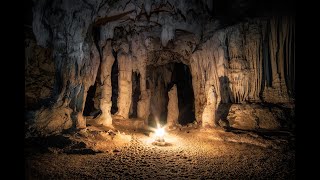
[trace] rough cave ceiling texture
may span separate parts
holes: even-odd
[[[195,103],[195,119],[203,125],[214,125],[218,118],[216,112],[221,103],[248,103],[253,102],[286,103],[294,101],[295,74],[294,69],[295,62],[294,49],[295,24],[293,15],[282,10],[273,17],[272,5],[258,4],[249,0],[224,1],[196,0],[187,1],[165,0],[46,0],[34,2],[32,28],[38,45],[52,49],[52,57],[54,61],[55,77],[55,82],[52,96],[55,103],[49,108],[43,109],[37,112],[38,128],[50,131],[54,131],[76,127],[85,127],[83,112],[88,89],[97,81],[101,90],[99,109],[103,112],[98,118],[99,123],[111,126],[112,120],[110,111],[112,105],[111,98],[112,94],[111,71],[113,63],[117,58],[119,70],[119,92],[117,117],[128,118],[131,104],[132,88],[132,72],[138,72],[140,80],[140,96],[137,105],[137,117],[147,119],[153,107],[159,106],[163,107],[162,92],[161,86],[167,87],[170,82],[173,68],[163,66],[174,62],[186,64],[191,72]],[[161,77],[155,78],[147,73],[149,67],[159,67],[156,71],[162,71]],[[280,9],[291,4],[285,3],[275,7]],[[173,104],[176,100],[170,100],[169,107],[178,107]],[[174,122],[173,117],[178,118],[170,114],[170,123]],[[169,95],[176,94],[174,88]],[[264,6],[267,11],[260,11]],[[166,94],[171,89],[166,89]]]

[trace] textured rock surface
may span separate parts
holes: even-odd
[[[129,113],[131,104],[132,90],[132,62],[131,55],[129,55],[125,53],[121,53],[118,57],[119,69],[119,78],[118,82],[119,86],[118,108],[117,116],[119,116],[122,118],[126,119],[129,117]]]
[[[214,125],[215,116],[217,107],[217,95],[212,85],[210,88],[208,88],[206,95],[207,95],[206,99],[207,99],[202,116],[202,126],[205,127],[210,126],[208,127],[213,127]]]
[[[68,108],[59,107],[61,108],[57,108],[51,109],[52,108],[41,109],[36,112],[35,117],[36,122],[33,126],[33,128],[37,129],[40,133],[45,134],[54,134],[59,133],[64,130],[71,128],[73,124],[71,120],[71,116],[72,110]]]
[[[293,65],[291,64],[294,59],[289,60],[285,60],[283,54],[287,53],[287,56],[292,56],[292,51],[282,52],[282,56],[277,58],[277,65],[270,68],[267,64],[272,64],[273,59],[269,59],[266,51],[274,51],[279,46],[286,46],[283,44],[277,44],[263,50],[267,46],[266,42],[278,42],[284,39],[290,40],[291,37],[283,37],[278,28],[273,33],[279,34],[279,39],[274,35],[269,38],[264,40],[264,34],[268,34],[266,26],[270,27],[277,26],[271,21],[257,19],[247,22],[238,24],[216,32],[209,40],[202,45],[202,49],[193,53],[191,60],[191,70],[193,78],[193,87],[195,92],[196,116],[198,120],[201,119],[207,99],[204,93],[207,87],[212,85],[217,93],[217,101],[224,103],[232,102],[233,103],[259,102],[286,103],[291,102],[292,100],[286,90],[294,87],[289,87],[294,77],[288,76],[283,76],[281,80],[277,79],[270,81],[272,74],[269,74],[269,71],[275,73],[286,70],[288,74],[294,73]],[[290,22],[290,18],[284,18],[283,21]],[[286,31],[291,32],[290,24]],[[284,62],[289,63],[284,68]],[[286,87],[285,82],[290,82]]]
[[[175,84],[170,90],[168,93],[168,97],[169,99],[168,104],[167,125],[168,127],[173,126],[178,124],[179,111],[178,102],[178,97],[177,88]]]
[[[269,107],[265,105],[255,104],[233,104],[230,108],[227,118],[230,126],[235,128],[252,130],[257,129],[264,129],[273,130],[278,129],[281,127],[287,126],[286,120],[290,119],[295,116],[286,112],[286,108],[276,107]]]
[[[80,128],[85,127],[85,121],[82,114],[84,107],[87,92],[89,87],[94,84],[100,62],[98,50],[93,44],[93,38],[89,36],[90,30],[88,31],[92,16],[91,15],[92,10],[90,5],[87,5],[73,1],[56,1],[54,2],[44,1],[35,4],[34,13],[33,30],[39,45],[53,47],[53,58],[55,62],[55,67],[56,75],[53,98],[54,96],[54,104],[51,108],[51,112],[54,114],[56,109],[61,107],[72,110],[70,117],[74,127]],[[37,118],[35,122],[41,122],[42,120]]]
[[[172,79],[173,63],[183,63],[189,67],[192,75],[192,83],[195,100],[195,116],[197,122],[212,126],[217,118],[216,111],[220,103],[249,103],[254,102],[283,103],[294,103],[295,87],[295,29],[295,22],[291,16],[268,16],[247,18],[245,14],[246,8],[250,9],[249,3],[242,3],[242,7],[236,6],[231,6],[226,10],[242,20],[218,18],[219,4],[207,1],[137,0],[139,1],[124,0],[116,1],[98,0],[94,1],[58,0],[56,1],[36,1],[33,10],[33,30],[38,44],[44,47],[52,47],[52,55],[55,65],[55,79],[54,90],[52,94],[53,103],[50,107],[52,112],[56,109],[61,107],[72,110],[70,117],[74,127],[81,128],[85,126],[85,119],[83,114],[88,88],[96,83],[100,86],[96,94],[101,101],[99,107],[102,113],[98,122],[105,125],[111,125],[110,110],[111,103],[110,96],[110,68],[113,64],[114,59],[117,59],[119,68],[119,91],[117,116],[125,119],[129,117],[132,104],[132,72],[139,74],[140,80],[140,97],[137,103],[137,117],[147,120],[150,116],[163,119],[167,118],[168,88]],[[248,126],[255,127],[253,120],[248,120]],[[43,96],[48,96],[48,91],[44,90]]]
[[[25,42],[25,108],[31,110],[35,110],[41,107],[41,106],[46,99],[50,98],[53,89],[55,69],[54,71],[54,64],[53,60],[51,56],[51,50],[48,48],[44,48],[37,45],[33,35],[27,31]]]
[[[113,122],[114,127],[116,127],[118,129],[133,130],[135,131],[140,130],[144,130],[146,126],[145,126],[144,122],[145,123],[143,119],[139,119],[136,118],[132,119],[114,119]]]
[[[98,121],[99,124],[104,124],[102,125],[108,126],[112,125],[111,108],[112,104],[111,99],[112,93],[111,74],[112,66],[114,62],[114,58],[112,52],[111,41],[108,41],[104,47],[103,48],[103,55],[102,59],[100,72],[101,72],[100,76],[100,80],[101,88],[101,92],[99,100],[100,104],[99,108],[101,109],[102,113],[99,118]]]

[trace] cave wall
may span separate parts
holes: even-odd
[[[85,6],[77,1],[40,1],[34,7],[33,20],[33,30],[38,44],[45,47],[52,47],[53,51],[52,54],[55,65],[55,80],[53,98],[54,96],[54,104],[45,110],[42,114],[55,114],[57,109],[65,109],[66,117],[57,117],[53,116],[48,117],[39,115],[36,116],[36,121],[41,123],[36,124],[44,131],[56,131],[45,124],[57,122],[57,126],[67,124],[71,123],[73,128],[82,128],[86,126],[86,122],[82,114],[88,89],[95,81],[100,61],[99,53],[93,41],[89,27],[92,16],[91,7]],[[63,124],[59,119],[64,119]],[[63,127],[63,129],[71,127]]]
[[[185,64],[190,68],[195,101],[195,112],[196,120],[204,126],[217,126],[221,117],[217,111],[221,104],[272,103],[290,103],[294,102],[295,87],[294,18],[290,16],[268,16],[263,18],[249,17],[219,19],[214,16],[218,8],[208,1],[132,1],[128,0],[112,1],[101,0],[93,1],[60,0],[56,1],[43,1],[35,2],[33,9],[33,31],[38,45],[52,50],[50,54],[53,60],[55,74],[52,94],[49,95],[53,102],[39,111],[35,118],[42,130],[55,131],[47,125],[52,124],[56,129],[81,128],[85,127],[86,122],[83,111],[87,94],[89,87],[97,83],[95,107],[102,110],[97,122],[106,125],[111,125],[112,121],[110,110],[112,104],[111,99],[112,92],[111,71],[113,63],[117,58],[119,71],[118,81],[119,85],[118,108],[116,116],[125,119],[129,117],[132,104],[132,72],[139,74],[141,94],[137,103],[137,117],[147,120],[150,115],[159,117],[166,116],[168,100],[168,85],[171,81],[171,77],[173,69],[170,64],[177,62]],[[31,49],[38,49],[33,45]],[[49,117],[50,113],[55,115]]]
[[[294,73],[294,53],[287,43],[293,40],[293,31],[294,23],[290,17],[282,17],[280,18],[272,18],[268,20],[252,19],[247,22],[237,24],[217,32],[201,46],[201,50],[197,51],[192,54],[191,63],[191,70],[194,81],[193,86],[195,94],[196,112],[196,116],[198,120],[202,119],[202,122],[211,122],[212,115],[207,116],[207,107],[210,106],[211,111],[215,111],[219,103],[243,103],[258,102],[281,103],[292,103],[294,99],[294,95],[288,93],[289,89],[294,91],[294,76],[290,76]],[[216,94],[216,100],[213,101],[215,95],[208,95],[211,93]],[[264,52],[262,48],[266,48]]]
[[[26,30],[25,35],[25,110],[36,110],[40,108],[42,104],[50,103],[50,98],[52,94],[54,81],[54,76],[55,72],[54,67],[54,62],[51,55],[53,51],[49,48],[45,48],[37,45],[35,38],[30,30]]]

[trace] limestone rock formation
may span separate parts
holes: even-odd
[[[246,129],[251,130],[260,129],[275,130],[285,126],[286,120],[293,118],[292,114],[290,115],[284,107],[269,107],[265,105],[253,104],[233,104],[230,108],[227,118],[230,124],[230,127],[241,129]]]
[[[35,117],[36,123],[35,123],[31,126],[36,129],[42,134],[46,135],[47,134],[54,134],[62,132],[63,130],[67,130],[71,128],[72,128],[73,124],[71,120],[71,116],[72,110],[69,108],[59,107],[61,108],[53,108],[55,109],[47,108],[46,109],[42,108],[36,112]]]
[[[202,124],[205,128],[207,126],[211,127],[214,126],[214,123],[217,106],[218,102],[217,101],[217,94],[214,89],[212,85],[211,87],[208,88],[206,95],[207,95],[206,99],[207,99],[204,109],[203,113],[202,114]]]
[[[103,48],[103,55],[102,59],[100,72],[101,72],[100,78],[101,80],[101,91],[100,104],[100,108],[102,112],[98,120],[98,123],[103,125],[110,126],[112,125],[111,108],[112,104],[111,99],[112,93],[111,74],[112,66],[114,62],[114,58],[112,54],[111,40],[110,42],[109,40]]]
[[[178,103],[178,99],[177,88],[175,84],[170,90],[168,93],[168,99],[169,97],[168,106],[167,125],[168,127],[173,126],[178,124],[179,110]]]
[[[111,109],[118,109],[113,115],[119,119],[128,119],[132,113],[136,112],[137,118],[144,119],[146,124],[150,119],[156,118],[170,123],[174,119],[168,108],[172,98],[168,97],[169,87],[177,81],[174,64],[183,63],[185,67],[190,69],[194,96],[194,104],[189,104],[194,110],[196,121],[204,126],[215,126],[220,118],[216,112],[221,104],[231,103],[236,104],[260,103],[287,104],[294,103],[295,95],[295,24],[293,16],[264,16],[250,17],[245,14],[246,10],[236,6],[231,6],[228,12],[233,12],[231,18],[224,19],[219,17],[219,5],[210,1],[140,0],[121,0],[117,1],[99,0],[92,1],[60,0],[54,1],[45,0],[34,2],[32,28],[38,45],[49,48],[53,59],[55,75],[53,88],[52,94],[48,90],[44,90],[41,96],[49,96],[53,102],[45,107],[56,117],[60,117],[60,112],[68,111],[67,120],[54,122],[67,123],[68,127],[62,124],[55,126],[46,126],[52,131],[58,131],[67,127],[82,128],[86,126],[86,121],[83,112],[86,105],[86,98],[90,87],[95,86],[94,99],[95,108],[100,110],[101,114],[96,119],[98,123],[108,126],[112,126],[112,114]],[[237,112],[237,117],[229,119],[232,126],[249,129],[258,128],[274,129],[279,127],[266,110],[258,114],[266,113],[265,120],[260,119],[258,124],[253,111],[246,110],[250,118],[245,119]],[[112,84],[111,77],[116,75],[111,70],[116,61],[118,64],[117,85]],[[39,115],[34,122],[43,124],[45,116]],[[134,87],[139,87],[139,98],[134,99]],[[182,90],[177,87],[178,97],[185,98]],[[36,98],[28,92],[27,98]],[[248,9],[252,10],[248,4],[242,4]],[[133,80],[133,73],[137,75],[137,80]],[[179,106],[176,112],[183,113]],[[47,70],[52,64],[44,66]],[[118,86],[118,90],[113,89]]]
[[[118,55],[119,69],[119,81],[118,79],[119,85],[119,90],[118,105],[119,111],[118,109],[117,115],[121,117],[122,118],[127,119],[129,116],[129,112],[131,104],[132,88],[132,80],[131,82],[132,76],[132,62],[131,55],[130,55],[126,53],[120,53],[120,55]]]

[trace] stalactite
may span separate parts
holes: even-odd
[[[166,25],[163,25],[161,35],[161,42],[164,47],[167,46],[168,42],[174,38],[174,36],[175,30],[173,26],[168,24],[164,24]]]
[[[249,66],[248,65],[249,80],[250,78],[249,84],[250,88],[245,92],[249,92],[248,99],[250,99],[250,101],[259,101],[259,97],[261,82],[260,83],[262,67],[260,61],[260,56],[261,46],[260,46],[262,39],[261,37],[262,35],[259,30],[260,21],[254,21],[253,22],[249,22],[245,24],[245,28],[244,32],[245,36],[244,40],[245,58],[248,62]]]
[[[272,78],[272,88],[266,87],[263,93],[264,101],[273,102],[287,102],[291,101],[289,97],[291,87],[289,82],[290,80],[290,75],[287,77],[285,76],[291,73],[285,71],[291,71],[288,64],[293,60],[289,59],[289,54],[290,48],[286,47],[286,43],[290,38],[290,26],[291,22],[289,17],[274,17],[270,19],[270,26],[271,32],[269,35],[269,47],[271,64]]]
[[[146,12],[149,17],[150,15],[150,13],[152,4],[151,0],[145,0],[144,3],[144,7]]]
[[[109,22],[111,23],[108,23],[100,27],[101,28],[100,33],[100,42],[104,42],[103,43],[107,41],[109,39],[113,39],[114,35],[114,29],[116,25],[116,23],[115,23]]]
[[[197,51],[193,53],[192,58],[190,62],[190,68],[193,80],[192,80],[195,99],[195,113],[197,121],[202,122],[203,127],[207,124],[213,125],[215,111],[217,106],[221,100],[220,81],[219,74],[224,75],[224,57],[221,57],[219,52],[223,51],[225,50],[221,50],[221,42],[218,37],[223,36],[225,34],[218,33],[203,45],[201,51]],[[209,98],[213,98],[215,102],[209,102]],[[214,95],[211,94],[212,91],[214,91]],[[216,64],[221,63],[220,66]],[[214,50],[211,49],[214,48]]]
[[[147,89],[146,85],[147,79],[147,51],[148,43],[145,36],[142,34],[138,35],[135,35],[132,37],[131,44],[132,55],[136,60],[133,65],[134,66],[133,70],[139,72],[140,74],[140,92],[141,92],[138,103],[137,108],[137,117],[145,120],[145,125],[147,125],[147,120],[149,116],[150,110],[150,89]]]
[[[289,91],[289,95],[292,96],[294,91],[294,72],[293,65],[294,61],[293,56],[293,48],[292,44],[294,43],[293,35],[294,27],[294,22],[292,18],[293,17],[287,17],[288,21],[288,34],[287,36],[285,50],[286,48],[286,78],[287,86]]]
[[[272,86],[276,86],[277,83],[280,84],[281,73],[284,69],[285,58],[287,55],[284,48],[280,49],[284,52],[281,54],[278,49],[288,38],[288,33],[279,34],[280,21],[274,18],[269,21],[269,26],[271,33],[267,34],[266,21],[257,19],[244,24],[231,27],[224,31],[226,36],[223,38],[214,34],[207,42],[202,45],[202,49],[193,53],[192,58],[190,62],[193,81],[193,86],[195,95],[196,107],[196,120],[205,121],[203,114],[206,107],[207,97],[203,93],[207,91],[211,84],[217,94],[217,102],[225,102],[230,98],[231,102],[236,103],[254,102],[261,101],[261,97],[262,91],[265,95],[265,91],[269,92],[271,88],[261,88],[265,85],[261,83],[268,83],[268,78],[271,77]],[[229,97],[225,97],[219,90],[226,85],[230,88]],[[230,54],[223,55],[223,59],[231,58],[225,64],[220,62],[221,47],[225,47],[223,51]],[[276,89],[274,93],[274,97],[278,97],[279,92],[284,92],[286,87],[281,84],[282,89]],[[222,78],[224,73],[227,78],[223,83],[219,83],[219,79]],[[275,101],[286,101],[285,98],[281,98]],[[283,36],[282,39],[278,39],[278,36]],[[283,30],[287,30],[284,26]],[[282,41],[282,44],[277,43]],[[270,51],[270,57],[268,55]],[[292,62],[292,60],[287,61]]]
[[[257,89],[257,94],[259,98],[259,101],[260,99],[261,101],[260,96],[262,90],[262,86],[264,86],[263,75],[263,57],[264,59],[263,50],[263,37],[261,37],[259,45],[259,64],[258,69],[259,67],[259,76],[257,85],[258,87],[257,86],[258,91]]]
[[[279,30],[280,44],[279,55],[279,60],[280,78],[283,83],[285,80],[285,71],[284,73],[285,67],[284,68],[285,58],[285,43],[288,38],[288,19],[285,17],[283,17],[279,20],[281,20],[280,25],[281,28]]]
[[[292,79],[291,70],[292,72],[291,67],[291,50],[290,46],[292,42],[292,23],[293,25],[291,18],[289,17],[288,16],[289,20],[289,25],[288,34],[288,38],[286,42],[286,62],[287,66],[286,71],[287,69],[287,73],[286,75],[288,84],[287,86],[289,90],[289,92],[288,90],[290,97],[292,94]]]
[[[270,21],[270,26],[271,32],[269,36],[269,41],[270,45],[269,45],[271,65],[272,77],[272,87],[274,87],[276,83],[280,82],[279,81],[279,78],[277,64],[278,42],[277,44],[278,40],[277,38],[278,26],[277,20],[274,16]]]
[[[295,75],[295,24],[290,17],[276,17],[261,19],[246,19],[239,23],[218,26],[221,22],[211,16],[217,12],[210,12],[214,8],[212,2],[207,0],[197,1],[149,0],[129,1],[114,1],[106,3],[70,0],[72,1],[40,1],[35,4],[33,28],[38,44],[52,47],[56,73],[56,77],[53,109],[61,108],[61,112],[67,112],[72,126],[81,128],[85,127],[85,120],[82,114],[88,89],[95,81],[99,65],[99,52],[101,57],[101,72],[99,76],[102,87],[102,92],[100,108],[102,112],[99,122],[106,125],[111,125],[110,105],[111,85],[110,79],[111,69],[114,60],[110,40],[116,45],[112,46],[118,54],[119,68],[119,82],[118,117],[128,118],[131,103],[132,87],[132,72],[140,73],[140,86],[141,94],[137,106],[137,116],[146,120],[150,113],[150,103],[152,113],[158,116],[165,111],[167,100],[167,89],[170,84],[173,68],[170,64],[159,68],[160,61],[164,64],[172,62],[182,62],[189,66],[191,70],[195,102],[196,119],[204,125],[213,123],[217,106],[221,103],[241,103],[262,101],[276,103],[289,101],[288,93],[294,95]],[[92,29],[101,29],[100,34],[91,33]],[[155,67],[153,73],[147,70],[153,63]],[[99,36],[92,40],[92,34]],[[202,20],[210,18],[210,23]],[[162,56],[170,57],[165,60]],[[100,47],[98,53],[96,45]],[[191,8],[190,4],[197,5]],[[149,81],[150,87],[146,88]],[[70,122],[64,122],[69,126]]]

